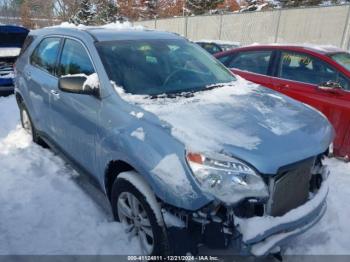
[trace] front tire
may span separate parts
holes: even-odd
[[[140,192],[132,183],[122,178],[117,178],[113,185],[111,199],[112,207],[115,219],[128,227],[128,231],[131,235],[131,237],[138,237],[143,255],[168,255],[168,242],[165,228],[157,222],[155,212],[152,208],[145,195]]]

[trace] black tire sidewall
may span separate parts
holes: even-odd
[[[26,107],[23,103],[23,101],[20,105],[19,110],[20,108],[20,115],[22,128],[26,128],[24,127],[23,118],[23,111],[26,111],[27,114],[31,125],[32,131],[32,139],[35,143],[35,129],[29,113]]]
[[[147,200],[145,196],[133,185],[128,181],[122,178],[117,178],[113,185],[111,197],[111,201],[113,213],[114,217],[116,221],[120,222],[118,215],[117,201],[121,193],[126,192],[133,194],[139,201],[145,210],[150,221],[154,237],[154,249],[152,253],[147,255],[169,255],[168,249],[169,250],[168,240],[165,227],[158,224],[155,214]]]
[[[21,102],[19,108],[20,112],[21,124],[24,129],[23,116],[23,110],[25,110],[27,114],[31,125],[32,131],[32,141],[35,143],[44,147],[46,146],[41,140],[39,136],[34,125],[31,117],[28,110],[24,104],[25,103]]]

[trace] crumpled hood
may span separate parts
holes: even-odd
[[[221,152],[241,159],[249,163],[262,173],[267,174],[275,174],[280,167],[317,155],[326,151],[333,138],[333,128],[322,114],[312,108],[271,90],[238,78],[236,82],[229,85],[211,90],[196,93],[194,97],[188,98],[180,97],[176,98],[144,99],[138,99],[138,105],[154,114],[161,120],[170,125],[172,135],[182,142],[188,150],[199,152]]]

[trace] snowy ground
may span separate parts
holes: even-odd
[[[111,222],[111,215],[100,207],[77,183],[77,174],[58,157],[48,150],[42,148],[30,142],[29,136],[24,133],[19,124],[19,113],[13,96],[6,98],[0,98],[0,254],[132,254],[139,253],[139,246],[135,239],[129,241],[122,226],[115,222]],[[332,185],[329,197],[327,213],[320,223],[308,232],[292,241],[287,250],[287,254],[350,254],[350,229],[348,222],[350,215],[350,164],[346,164],[332,158],[326,162],[331,167],[332,173],[330,180]]]

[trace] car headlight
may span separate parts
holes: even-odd
[[[211,194],[215,197],[228,205],[234,204],[246,198],[264,198],[268,197],[268,189],[262,178],[251,168],[240,160],[223,155],[218,155],[208,156],[197,153],[188,152],[186,155],[187,157],[187,161],[196,179],[199,183],[203,191]]]

